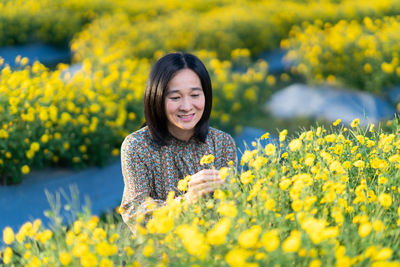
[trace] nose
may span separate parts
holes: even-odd
[[[192,104],[190,98],[186,97],[185,96],[182,100],[180,107],[181,110],[186,111],[190,110],[192,108]]]

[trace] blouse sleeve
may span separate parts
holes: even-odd
[[[228,133],[227,136],[225,144],[223,149],[224,153],[223,157],[224,159],[223,166],[227,166],[226,167],[230,166],[229,163],[231,160],[233,163],[233,165],[236,169],[237,163],[237,158],[236,145],[234,139]]]
[[[140,213],[147,216],[151,211],[160,206],[165,204],[164,201],[151,198],[155,191],[151,177],[151,174],[143,160],[145,152],[144,149],[135,138],[127,137],[124,141],[121,147],[121,164],[124,181],[124,189],[121,207],[121,215],[124,221],[129,227],[134,234],[135,232],[135,222],[136,216]]]

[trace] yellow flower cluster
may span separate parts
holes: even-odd
[[[395,0],[388,0],[379,2],[375,0],[331,1],[298,1],[294,0],[286,1],[275,0],[251,1],[246,0],[233,2],[225,1],[208,1],[202,3],[198,1],[174,1],[165,8],[165,4],[160,1],[153,5],[133,2],[132,5],[142,7],[143,16],[128,11],[102,16],[95,20],[85,29],[73,39],[72,46],[77,61],[86,58],[93,58],[110,53],[118,52],[130,57],[143,57],[152,58],[157,51],[173,51],[180,50],[189,51],[205,49],[217,52],[219,58],[228,58],[234,49],[247,48],[252,56],[256,56],[265,51],[278,48],[281,40],[287,37],[292,25],[299,25],[303,22],[324,19],[335,22],[342,18],[359,19],[365,16],[377,17],[394,14],[400,10],[400,3]],[[147,16],[152,10],[145,8],[154,8],[154,13],[158,12],[159,16]],[[160,8],[169,12],[159,12]],[[285,10],[284,15],[281,10]]]
[[[7,247],[2,252],[3,261],[10,264],[27,264],[63,266],[74,266],[78,264],[85,266],[114,266],[122,259],[130,266],[146,265],[211,266],[287,266],[295,262],[300,266],[363,266],[400,265],[399,239],[400,211],[399,200],[400,188],[396,178],[400,173],[400,134],[399,122],[395,119],[393,130],[389,132],[375,131],[367,132],[355,125],[351,131],[335,125],[332,131],[322,127],[312,128],[286,140],[286,131],[281,131],[282,149],[263,148],[258,141],[253,151],[246,150],[242,164],[248,168],[238,173],[228,173],[230,182],[215,191],[213,196],[206,197],[190,205],[183,199],[174,199],[174,192],[169,193],[166,205],[154,210],[148,221],[139,215],[134,226],[136,233],[134,237],[115,233],[119,227],[114,223],[101,224],[96,217],[87,216],[74,222],[69,228],[61,227],[57,233],[39,227],[41,222],[26,223],[16,235],[9,227],[3,230],[3,240]],[[34,249],[38,243],[41,247],[40,252]],[[254,164],[264,157],[262,165]],[[117,255],[117,246],[121,252]]]
[[[386,87],[397,85],[400,81],[400,72],[399,57],[400,49],[398,45],[400,38],[397,34],[400,30],[400,16],[373,18],[366,16],[361,21],[351,20],[342,20],[335,24],[329,22],[317,21],[311,24],[305,22],[302,27],[296,26],[291,30],[289,39],[282,41],[282,47],[290,50],[286,59],[297,62],[294,70],[304,75],[311,81],[345,84],[345,85],[363,90],[379,92]]]
[[[31,167],[40,167],[54,163],[58,164],[80,166],[91,164],[103,164],[111,154],[114,148],[119,147],[122,139],[131,131],[140,125],[142,117],[142,97],[144,89],[145,78],[149,69],[149,64],[142,60],[126,60],[122,62],[113,62],[106,66],[94,68],[89,62],[84,62],[82,70],[73,76],[65,71],[66,66],[62,65],[55,71],[50,71],[38,62],[13,70],[6,66],[0,71],[0,100],[1,104],[0,121],[0,176],[8,182],[19,182],[22,174],[26,174],[30,172]]]

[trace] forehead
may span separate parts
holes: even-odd
[[[191,89],[202,89],[201,82],[200,78],[199,77],[195,72],[190,69],[183,69],[174,74],[174,75],[169,82],[167,88],[168,91],[176,90]]]

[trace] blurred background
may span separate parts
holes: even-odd
[[[17,227],[30,218],[43,217],[43,210],[48,207],[43,189],[68,191],[70,184],[77,184],[82,196],[89,196],[95,213],[118,205],[122,195],[123,183],[118,159],[120,146],[125,136],[138,129],[144,120],[142,99],[147,76],[153,63],[165,53],[176,51],[192,52],[204,62],[211,76],[214,93],[211,125],[228,132],[235,137],[240,153],[245,149],[244,140],[249,144],[268,130],[272,138],[285,128],[293,135],[300,129],[317,125],[331,125],[335,120],[339,127],[346,127],[353,119],[359,118],[362,126],[389,127],[400,108],[400,0],[256,0],[252,1],[202,0],[143,1],[133,0],[0,0],[0,183],[1,229],[7,225]]]

